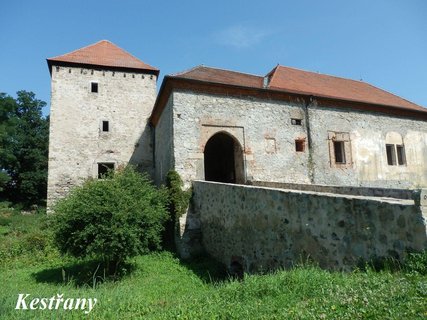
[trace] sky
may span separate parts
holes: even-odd
[[[50,78],[46,58],[61,55],[104,39],[109,40],[145,62],[160,69],[159,88],[164,75],[179,72],[202,64],[208,66],[261,75],[265,75],[278,64],[367,82],[427,108],[427,0],[361,0],[355,1],[337,0],[251,1],[217,0],[213,1],[93,0],[22,0],[0,0],[0,91],[16,97],[17,90],[33,91],[37,98],[48,102],[43,114],[49,114],[50,88]]]

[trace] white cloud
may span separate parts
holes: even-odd
[[[247,48],[256,45],[262,41],[266,37],[272,33],[263,29],[250,27],[241,25],[235,25],[222,30],[215,34],[214,37],[217,43],[228,46],[231,46],[237,48]]]

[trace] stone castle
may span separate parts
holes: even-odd
[[[325,197],[325,193],[345,194],[349,197],[368,197],[380,194],[384,198],[397,198],[398,206],[407,205],[415,208],[411,215],[423,218],[418,190],[427,187],[427,109],[364,82],[304,71],[279,65],[264,76],[259,76],[202,66],[165,77],[158,93],[156,87],[159,70],[145,63],[107,40],[47,60],[52,79],[51,102],[48,189],[48,207],[88,177],[98,178],[108,170],[131,163],[148,172],[157,184],[163,184],[169,170],[177,170],[187,186],[195,185],[194,203],[198,203],[181,222],[181,238],[191,245],[198,241],[209,252],[225,263],[237,259],[248,271],[264,266],[285,265],[299,252],[321,256],[334,255],[341,256],[340,261],[325,261],[325,265],[350,266],[349,259],[393,252],[401,255],[407,249],[421,250],[426,247],[425,228],[418,226],[420,235],[413,235],[413,220],[390,209],[396,221],[401,218],[398,229],[391,231],[393,242],[377,232],[373,244],[354,253],[350,245],[340,252],[330,250],[330,244],[321,245],[323,236],[329,241],[342,241],[345,234],[321,235],[311,230],[300,246],[280,247],[266,259],[261,258],[265,252],[258,243],[243,249],[224,244],[221,248],[211,249],[220,239],[213,241],[215,230],[224,229],[225,217],[213,223],[212,217],[222,211],[220,203],[205,207],[213,199],[200,200],[204,197],[197,190],[224,195],[223,201],[230,195],[222,189],[217,192],[211,188],[230,188],[231,193],[238,188],[271,188],[293,190],[311,195],[300,200],[310,203],[315,196]],[[281,209],[276,209],[274,226],[296,227],[285,234],[304,232],[299,225],[304,212],[294,208],[297,197],[287,210],[300,218],[294,220],[280,216]],[[240,220],[230,221],[234,236],[249,228],[247,219],[236,213]],[[280,242],[280,231],[269,235],[269,240],[257,239],[270,247],[269,241],[294,244],[296,235]],[[273,202],[287,197],[279,192],[260,212],[265,212]],[[248,243],[245,237],[232,240],[236,243]],[[212,211],[211,217],[203,217],[202,207],[205,212]],[[364,204],[375,211],[376,204]],[[415,201],[408,192],[416,191]],[[328,204],[328,198],[317,203]],[[337,208],[335,214],[345,214]],[[302,244],[312,243],[309,248]]]

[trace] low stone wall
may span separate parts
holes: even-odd
[[[250,272],[291,266],[302,259],[309,257],[319,263],[322,268],[341,270],[349,270],[360,261],[378,257],[392,256],[400,259],[404,257],[407,251],[420,251],[427,248],[426,227],[419,201],[368,197],[325,194],[313,192],[288,190],[217,183],[202,181],[193,181],[193,201],[191,219],[200,221],[203,246],[208,253],[223,263],[229,266],[234,262],[241,264],[246,272]]]
[[[368,196],[377,197],[387,197],[401,199],[414,199],[414,197],[419,197],[417,190],[403,189],[381,188],[360,187],[344,186],[317,185],[311,184],[305,184],[283,183],[277,182],[255,181],[248,181],[249,185],[273,188],[297,190],[339,194],[354,195]]]

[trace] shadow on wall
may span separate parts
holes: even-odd
[[[136,167],[138,171],[144,172],[148,173],[152,180],[154,179],[153,162],[153,134],[152,129],[149,123],[147,122],[142,133],[141,134],[138,140],[135,144],[134,150],[130,158],[129,163],[130,164]]]

